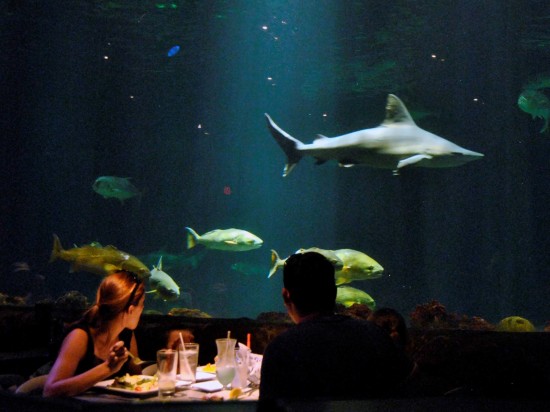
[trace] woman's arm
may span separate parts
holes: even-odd
[[[120,369],[128,357],[126,352],[123,347],[123,342],[117,342],[112,348],[106,361],[79,375],[74,375],[79,363],[85,356],[88,343],[88,336],[84,330],[80,329],[73,329],[64,340],[57,358],[48,376],[43,393],[44,397],[57,396],[73,396],[82,393],[98,382],[105,379]]]
[[[141,365],[137,365],[132,361],[134,360],[130,359],[127,364],[128,373],[132,375],[138,375],[142,374],[142,369]],[[132,333],[130,343],[129,351],[137,357],[139,357],[138,353],[137,340],[136,340],[134,332],[132,330]]]

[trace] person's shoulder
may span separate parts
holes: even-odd
[[[87,341],[88,340],[89,332],[87,329],[79,327],[73,327],[67,334],[66,339],[83,341]]]

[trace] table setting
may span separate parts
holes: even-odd
[[[177,349],[161,349],[157,351],[157,362],[144,369],[142,375],[127,375],[99,382],[90,390],[75,398],[91,402],[157,402],[238,401],[258,401],[262,355],[252,353],[249,347],[231,338],[229,332],[226,338],[216,339],[217,353],[214,363],[198,366],[199,343],[184,343],[183,338]]]

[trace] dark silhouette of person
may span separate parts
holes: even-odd
[[[341,315],[334,314],[336,291],[333,266],[323,255],[313,252],[294,254],[287,259],[284,267],[282,297],[289,315],[296,325],[277,336],[268,345],[263,356],[260,387],[260,398],[261,402],[283,399],[353,399],[392,396],[408,375],[412,366],[404,352],[398,349],[384,330],[370,322]]]

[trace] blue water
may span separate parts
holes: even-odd
[[[550,14],[548,2],[527,0],[513,2],[464,0],[399,2],[319,0],[297,1],[54,1],[46,3],[36,0],[0,5],[0,77],[2,140],[0,292],[34,299],[54,298],[75,289],[92,299],[101,277],[88,273],[70,273],[67,261],[48,262],[54,232],[66,248],[97,241],[140,257],[160,250],[199,260],[198,264],[163,267],[181,287],[182,299],[173,303],[150,299],[145,306],[165,313],[173,307],[192,307],[219,317],[254,317],[265,311],[283,311],[280,273],[267,280],[271,248],[284,257],[301,247],[350,248],[366,252],[385,267],[384,277],[350,284],[368,292],[380,306],[392,306],[407,315],[418,305],[437,298],[449,311],[494,321],[510,315],[524,316],[540,326],[549,320],[549,266],[550,135],[538,133],[543,123],[518,109],[516,102],[523,87],[535,76],[550,72],[550,34],[542,19]],[[484,159],[452,169],[409,169],[394,177],[390,171],[361,167],[342,169],[332,162],[320,165],[305,157],[287,178],[280,177],[286,158],[265,127],[264,112],[295,137],[309,144],[317,134],[335,136],[381,124],[388,92],[401,97],[420,127],[485,155]],[[258,235],[265,242],[260,249],[241,253],[186,248],[186,225],[202,234],[213,229],[240,228]],[[90,186],[100,176],[128,177],[143,195],[120,202],[99,196]],[[246,275],[230,269],[237,262],[266,268],[265,274]],[[14,272],[14,262],[27,262],[32,270]],[[176,43],[182,49],[170,59],[167,54]]]

